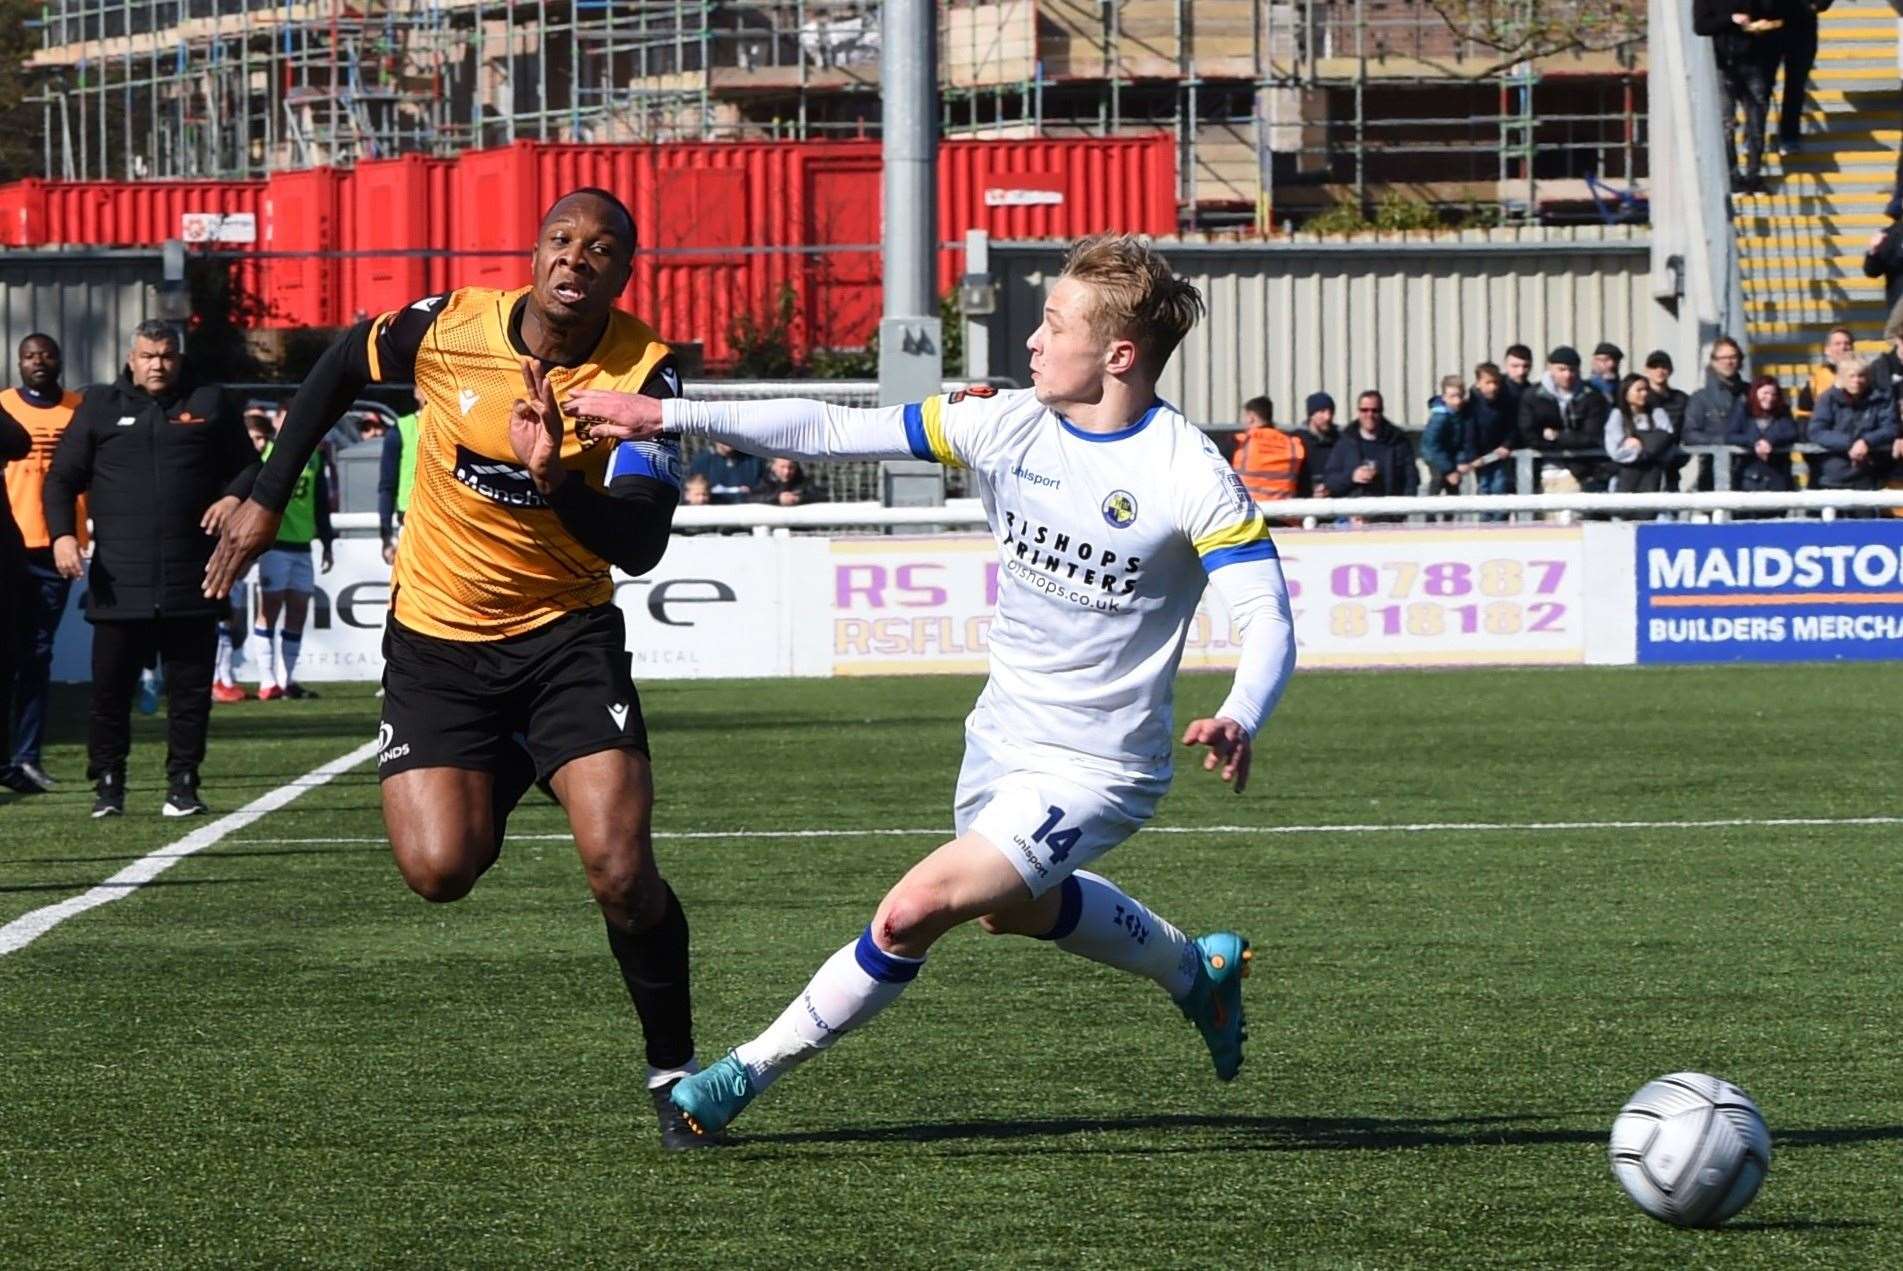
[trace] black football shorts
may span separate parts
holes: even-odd
[[[543,781],[571,760],[619,747],[648,753],[647,732],[631,674],[623,614],[611,604],[575,611],[530,632],[496,641],[453,641],[420,634],[389,617],[384,638],[384,693],[377,759],[379,779],[413,768],[444,767],[500,773],[509,747],[525,747]]]

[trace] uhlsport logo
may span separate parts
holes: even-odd
[[[394,733],[392,725],[386,720],[380,723],[377,739],[378,762],[379,766],[403,757],[409,753],[411,748],[407,742],[399,746],[392,746]]]
[[[1124,490],[1116,490],[1106,497],[1101,506],[1103,517],[1108,524],[1115,528],[1128,528],[1137,517],[1137,503],[1133,495]]]

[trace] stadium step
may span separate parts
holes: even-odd
[[[1806,101],[1804,146],[1789,155],[1766,153],[1766,194],[1733,196],[1734,233],[1739,253],[1752,368],[1777,375],[1791,392],[1807,379],[1827,329],[1844,324],[1857,333],[1859,350],[1875,353],[1887,347],[1880,335],[1888,315],[1883,280],[1863,277],[1862,257],[1871,234],[1886,227],[1903,132],[1898,126],[1898,22],[1892,8],[1866,3],[1838,3],[1820,15],[1819,52]]]

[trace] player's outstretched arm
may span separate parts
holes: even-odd
[[[290,404],[267,461],[253,483],[250,496],[224,520],[217,545],[206,569],[202,593],[211,598],[223,598],[254,560],[275,542],[284,509],[299,477],[324,437],[373,377],[367,351],[373,323],[368,319],[352,327],[320,357]]]
[[[1243,792],[1252,760],[1252,739],[1274,710],[1296,665],[1296,648],[1289,597],[1278,558],[1238,560],[1210,571],[1210,580],[1243,635],[1238,667],[1229,693],[1214,717],[1193,721],[1184,732],[1183,744],[1209,747],[1202,766],[1209,771],[1221,764],[1221,779]]]
[[[668,543],[679,490],[670,477],[656,477],[656,472],[671,473],[674,466],[622,462],[628,452],[619,451],[610,464],[607,489],[596,492],[583,478],[561,466],[562,412],[544,373],[531,361],[523,362],[526,397],[515,402],[509,431],[512,448],[566,530],[583,546],[631,576],[643,575],[660,563]]]
[[[663,433],[705,436],[750,453],[805,460],[832,459],[907,459],[916,457],[907,432],[905,406],[864,410],[793,398],[746,402],[664,401],[605,390],[583,390],[562,403],[569,414],[593,420],[593,434],[629,440],[649,440]]]

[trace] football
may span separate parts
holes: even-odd
[[[1681,1227],[1713,1227],[1741,1211],[1757,1193],[1769,1169],[1772,1152],[1770,1134],[1756,1103],[1740,1088],[1706,1073],[1682,1072],[1659,1077],[1639,1089],[1622,1108],[1612,1127],[1609,1151],[1612,1172],[1631,1199],[1649,1216]]]

